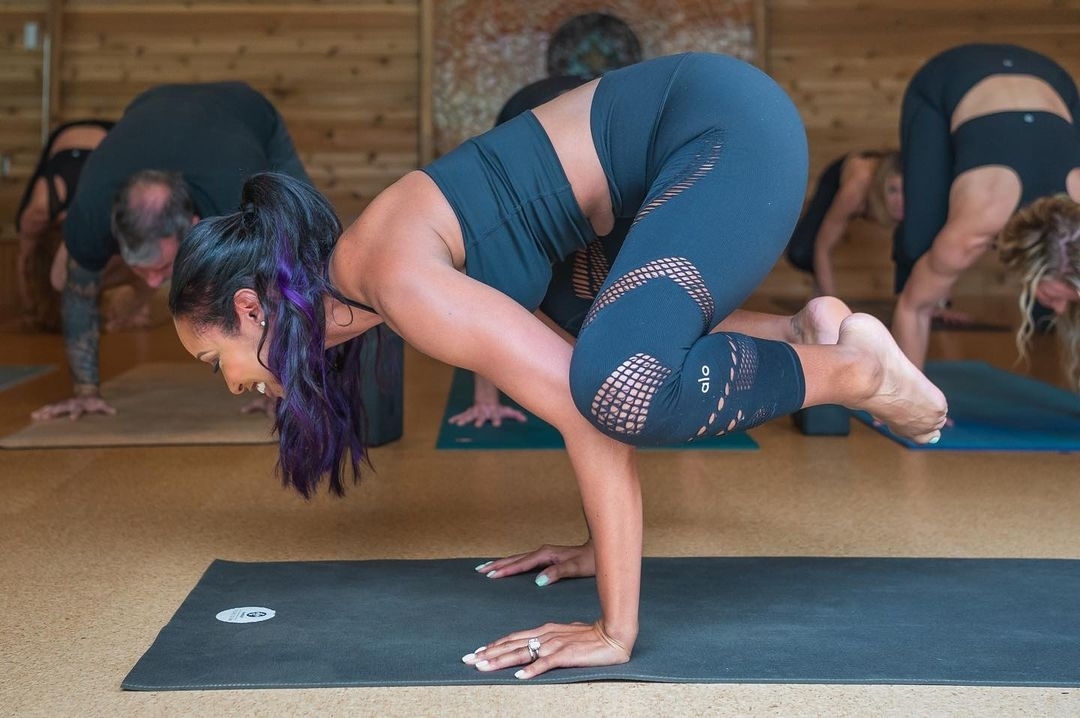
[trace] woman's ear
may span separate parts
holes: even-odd
[[[256,292],[249,288],[244,288],[236,291],[233,298],[235,311],[240,322],[242,324],[246,321],[254,321],[257,325],[264,321],[263,310]]]

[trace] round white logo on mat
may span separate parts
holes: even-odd
[[[217,620],[229,623],[248,623],[264,621],[272,618],[276,615],[276,611],[272,609],[263,607],[238,607],[221,611],[216,616]]]

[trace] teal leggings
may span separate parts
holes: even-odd
[[[607,177],[616,217],[633,217],[633,223],[584,322],[573,355],[570,373],[571,390],[579,411],[604,433],[630,444],[673,444],[745,429],[800,408],[806,391],[799,358],[788,344],[731,333],[708,333],[755,290],[783,252],[799,215],[807,181],[808,161],[804,129],[792,101],[767,75],[736,59],[717,55],[691,54],[662,58],[608,73],[601,79],[593,99],[591,132]]]

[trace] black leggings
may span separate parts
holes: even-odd
[[[788,97],[769,77],[745,63],[724,56],[695,54],[658,59],[612,72],[602,78],[594,95],[592,113],[593,137],[608,179],[616,215],[635,219],[580,332],[570,368],[571,391],[579,410],[606,434],[633,445],[675,443],[749,428],[801,407],[805,392],[801,363],[790,345],[732,333],[708,333],[746,299],[779,259],[798,217],[806,187],[808,164],[805,135],[798,113]]]
[[[65,150],[52,154],[52,148],[58,136],[70,128],[83,125],[97,127],[109,131],[116,124],[110,121],[93,119],[88,119],[65,123],[52,131],[43,149],[34,172],[27,185],[16,213],[16,229],[18,230],[22,215],[31,201],[34,185],[40,177],[45,179],[48,192],[48,216],[50,221],[55,221],[61,212],[67,209],[71,202],[83,167],[92,150],[75,148]],[[56,187],[57,176],[65,181],[66,195],[63,201],[59,198]]]
[[[839,191],[843,166],[846,156],[842,156],[833,162],[823,171],[818,180],[813,194],[794,231],[785,251],[788,260],[796,269],[814,274],[814,252],[818,233],[831,206]]]

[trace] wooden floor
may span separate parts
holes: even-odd
[[[321,496],[308,503],[279,487],[273,447],[0,451],[0,716],[567,715],[656,716],[707,715],[1080,715],[1080,691],[1067,689],[909,686],[592,684],[548,686],[398,688],[126,693],[119,683],[215,557],[245,561],[498,556],[548,542],[579,542],[584,528],[567,460],[558,452],[436,452],[433,448],[450,376],[449,368],[410,352],[406,372],[406,430],[404,440],[373,452],[378,471],[342,501]],[[1005,557],[1079,557],[1080,475],[1076,456],[909,452],[856,424],[848,438],[806,438],[782,418],[754,431],[760,452],[653,452],[641,456],[646,515],[646,555],[767,555]],[[168,324],[153,331],[103,337],[103,376],[107,378],[144,361],[186,358]],[[69,386],[63,370],[0,393],[0,434],[18,429],[36,405],[62,397]],[[934,356],[984,359],[1008,369],[1014,357],[1011,334],[951,333],[934,337]],[[59,336],[3,334],[4,363],[63,363]],[[1057,382],[1052,346],[1044,343],[1032,373]]]

